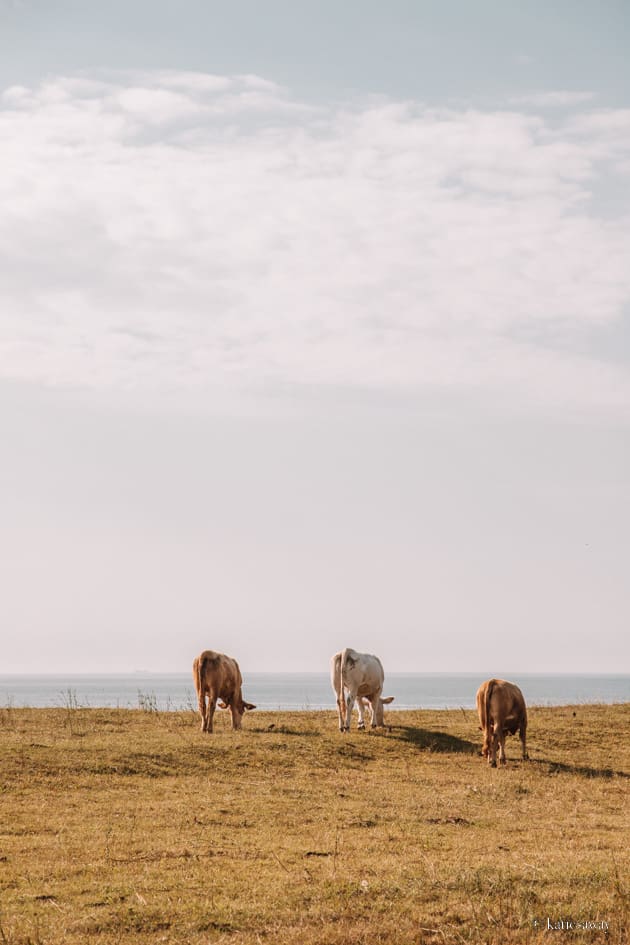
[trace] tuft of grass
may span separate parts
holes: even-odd
[[[158,711],[157,698],[154,692],[145,693],[138,689],[138,707],[143,711],[149,713],[157,713]]]
[[[547,919],[607,923],[609,928],[555,933],[571,943],[630,943],[629,789],[630,785],[630,705],[532,708],[528,735],[530,762],[520,761],[517,739],[508,740],[508,766],[493,770],[479,757],[480,737],[473,714],[456,711],[389,712],[387,731],[338,733],[334,712],[258,713],[246,718],[243,732],[231,732],[227,713],[218,714],[216,733],[204,736],[192,711],[160,712],[139,700],[139,709],[91,709],[72,704],[55,709],[8,709],[0,714],[0,945],[111,945],[129,943],[324,945],[394,943],[398,945],[533,945],[550,942]]]

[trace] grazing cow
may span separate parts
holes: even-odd
[[[353,706],[356,700],[359,716],[358,729],[365,729],[364,708],[366,701],[370,708],[371,718],[371,727],[384,726],[383,713],[383,706],[392,702],[394,697],[381,698],[384,676],[382,664],[376,656],[359,653],[352,649],[348,648],[334,655],[331,659],[331,682],[337,698],[340,732],[349,731]]]
[[[238,663],[228,656],[206,649],[193,661],[193,675],[201,718],[201,731],[206,732],[213,732],[213,719],[217,702],[220,698],[219,706],[223,709],[229,708],[231,712],[233,730],[241,729],[242,717],[245,710],[254,710],[256,706],[244,701],[242,697],[242,678]],[[206,694],[208,698],[206,705]]]
[[[482,751],[482,755],[488,758],[488,762],[492,767],[496,767],[497,746],[499,750],[499,760],[501,764],[506,764],[505,747],[505,739],[506,733],[514,735],[518,729],[522,747],[522,757],[527,760],[526,741],[527,715],[525,700],[519,687],[512,683],[494,678],[483,683],[479,688],[476,695],[476,701],[480,727],[484,734]]]

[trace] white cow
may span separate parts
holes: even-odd
[[[383,667],[377,656],[359,653],[349,647],[331,657],[331,683],[337,698],[340,732],[349,731],[352,711],[356,700],[359,716],[358,729],[365,729],[364,711],[365,703],[369,704],[371,715],[371,727],[384,726],[383,706],[392,702],[394,697],[382,698],[384,675]]]

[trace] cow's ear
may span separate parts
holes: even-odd
[[[227,709],[228,707],[228,706],[225,702],[221,701],[218,704],[221,709]]]
[[[384,704],[389,704],[394,701],[394,698],[396,697],[388,697],[380,700]]]
[[[246,702],[243,703],[245,711],[246,710],[254,710],[256,707],[256,705]]]

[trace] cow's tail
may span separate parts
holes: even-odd
[[[201,656],[196,656],[193,662],[193,679],[196,693],[198,700],[200,695],[201,677]]]
[[[496,679],[491,679],[488,684],[485,695],[485,727],[488,743],[492,734],[492,728],[490,712],[490,702],[496,682]]]
[[[341,709],[345,717],[347,706],[345,692],[346,694],[346,673],[348,668],[354,664],[349,654],[348,647],[341,652],[340,671],[340,695]]]
[[[195,662],[195,678],[194,680],[198,696],[200,696],[203,691],[203,682],[206,665],[217,665],[220,656],[212,651],[203,651]]]

